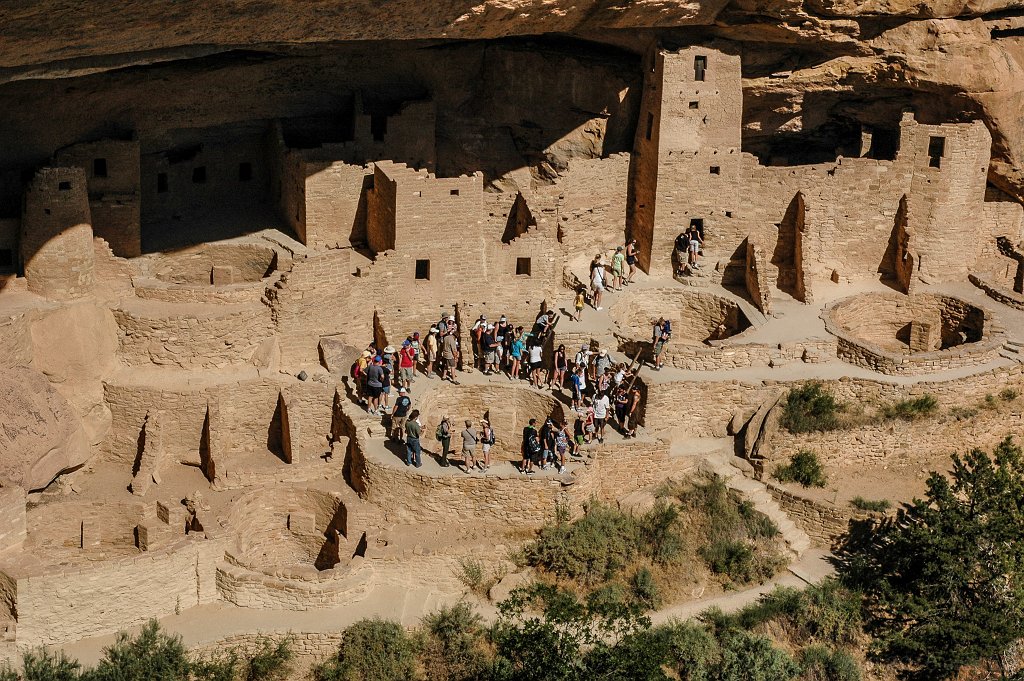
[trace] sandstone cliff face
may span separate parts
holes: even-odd
[[[428,3],[399,0],[216,0],[200,3],[128,0],[89,4],[67,0],[12,0],[0,8],[0,81],[94,73],[117,67],[193,57],[233,49],[281,50],[285,46],[317,46],[352,41],[445,41],[547,35],[577,37],[641,53],[654,42],[678,43],[730,40],[743,55],[745,74],[745,148],[779,162],[800,162],[793,150],[833,150],[851,142],[861,125],[880,129],[896,127],[902,107],[914,107],[920,120],[935,122],[982,118],[995,138],[990,182],[1016,197],[1024,197],[1024,72],[1024,3],[1019,0],[518,0],[440,0]],[[385,64],[395,43],[363,44]]]

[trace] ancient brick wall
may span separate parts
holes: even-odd
[[[39,170],[26,190],[20,244],[25,274],[30,290],[45,296],[60,298],[80,297],[91,291],[94,283],[94,264],[93,237],[85,172],[78,168],[50,168]]]
[[[330,247],[347,246],[367,241],[363,190],[370,174],[364,167],[341,162],[325,162],[308,160],[302,165],[305,178],[305,221],[302,241],[307,245],[315,247],[326,246]]]
[[[158,552],[148,552],[137,557],[117,559],[93,566],[31,575],[10,575],[17,578],[18,641],[23,646],[55,645],[88,637],[111,633],[141,624],[152,618],[170,615],[185,609],[217,600],[215,566],[225,550],[222,540],[189,540]]]
[[[123,257],[133,257],[141,254],[141,210],[140,205],[141,183],[141,165],[140,146],[139,141],[101,140],[94,142],[79,143],[58,151],[54,157],[57,165],[82,168],[86,173],[94,233],[106,240],[117,255]]]

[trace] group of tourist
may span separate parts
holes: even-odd
[[[596,310],[602,310],[603,293],[606,289],[618,291],[632,283],[637,270],[637,241],[631,238],[624,246],[617,246],[609,265],[605,262],[603,254],[599,253],[590,261],[589,272],[589,289],[583,286],[578,287],[574,301],[575,321],[582,321],[582,313],[587,301]]]

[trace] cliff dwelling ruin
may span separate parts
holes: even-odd
[[[1024,15],[919,17],[868,28],[837,14],[785,22],[785,40],[730,3],[716,21],[708,3],[667,3],[664,17],[605,7],[588,18],[505,12],[489,3],[446,21],[425,17],[421,28],[394,26],[368,8],[349,8],[367,34],[349,36],[337,25],[313,41],[309,25],[272,41],[246,20],[206,46],[174,19],[139,43],[138,27],[91,41],[71,33],[60,50],[30,33],[0,68],[0,662],[41,644],[89,654],[116,632],[155,619],[233,612],[233,625],[185,641],[195,648],[273,628],[272,614],[294,612],[287,630],[349,607],[413,622],[431,607],[466,596],[456,568],[467,555],[515,573],[506,556],[531,531],[596,499],[625,510],[666,483],[713,471],[779,525],[786,562],[823,554],[857,511],[846,502],[877,488],[902,501],[923,490],[922,466],[974,441],[948,423],[859,422],[838,434],[790,434],[778,426],[781,395],[792,388],[819,382],[849,404],[872,405],[931,394],[947,411],[1024,384],[1023,132],[1008,122],[1003,99],[974,96],[1022,87]],[[573,425],[582,417],[579,456],[525,474],[521,433],[531,419]],[[584,432],[605,356],[635,405],[622,427]],[[446,416],[453,425],[451,461],[459,464],[463,422],[489,422],[497,436],[486,468],[447,466],[435,433]],[[833,483],[828,493],[802,490],[770,478],[775,466],[803,447],[820,452]],[[418,350],[408,392],[422,424],[423,464],[409,466],[398,404],[404,343]],[[511,341],[492,372],[473,327],[483,316],[496,345],[523,326],[522,375],[510,375]],[[427,370],[430,329],[443,325],[460,351],[451,381]],[[967,96],[966,54],[979,45],[1008,57]],[[365,371],[377,352],[395,361],[387,407],[377,408]],[[875,56],[903,50],[930,60],[922,74],[883,75]],[[982,440],[1020,422],[1019,408],[983,412]],[[913,450],[912,441],[926,427],[943,452]],[[660,317],[671,322],[672,338],[661,348],[651,329]],[[580,357],[588,384],[577,401],[571,379]],[[560,347],[568,365],[563,381],[548,386]],[[600,302],[591,299],[595,257],[604,283]],[[679,235],[692,227],[702,242],[680,251]],[[533,343],[545,376],[531,382]],[[920,36],[928,26],[945,53]]]

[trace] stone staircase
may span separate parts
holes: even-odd
[[[1004,342],[1003,347],[999,350],[999,354],[1003,357],[1020,363],[1024,363],[1024,341],[1009,339]]]
[[[794,523],[777,503],[763,483],[745,476],[739,465],[750,465],[733,455],[733,438],[697,438],[681,439],[673,435],[672,451],[677,454],[699,456],[697,470],[708,475],[717,475],[723,480],[728,488],[737,491],[747,500],[751,502],[756,510],[770,518],[777,526],[786,545],[795,556],[799,557],[813,545],[809,536]]]

